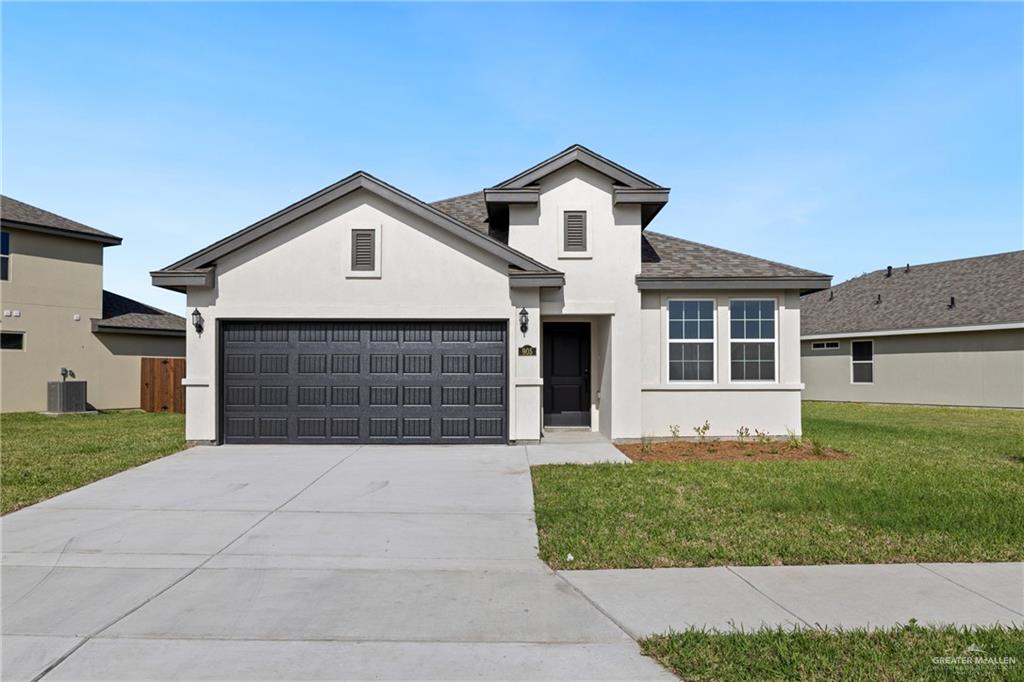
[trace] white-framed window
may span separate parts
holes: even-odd
[[[823,341],[821,342],[812,342],[812,350],[836,350],[840,348],[840,341]]]
[[[855,340],[851,342],[851,383],[858,384],[873,384],[873,340]]]
[[[715,362],[716,348],[715,337],[716,305],[714,299],[674,299],[667,301],[668,317],[667,351],[668,363],[668,381],[673,382],[715,382]]]
[[[732,382],[776,382],[777,346],[776,299],[731,299],[730,304],[730,376]]]
[[[379,278],[381,274],[381,229],[378,225],[369,227],[354,227],[350,229],[349,250],[347,262],[346,273],[349,278]]]
[[[24,332],[16,331],[6,332],[0,332],[0,349],[5,350],[24,350]]]

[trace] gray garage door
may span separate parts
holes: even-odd
[[[222,326],[222,432],[226,443],[506,443],[507,366],[506,322],[277,322],[223,322]]]

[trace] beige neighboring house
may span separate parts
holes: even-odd
[[[617,440],[670,435],[675,425],[685,434],[709,420],[712,435],[735,436],[740,426],[780,435],[801,429],[799,294],[828,287],[830,276],[658,233],[651,227],[670,190],[577,144],[501,182],[472,193],[428,204],[364,172],[357,172],[151,275],[155,285],[183,292],[200,328],[187,328],[186,436],[189,440],[235,443],[495,443],[535,441],[552,428],[586,428]]]
[[[140,357],[184,357],[184,318],[103,290],[103,256],[105,247],[120,245],[121,238],[4,196],[0,200],[0,226],[3,236],[0,250],[0,347],[0,412],[42,411],[46,409],[46,382],[60,380],[62,367],[72,371],[76,379],[87,381],[88,402],[96,409],[136,408],[140,406]]]
[[[802,371],[805,384],[804,398],[812,400],[1024,408],[1024,250],[927,264],[887,268],[863,275],[828,289],[802,297]]]

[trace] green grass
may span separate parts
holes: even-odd
[[[844,680],[1024,680],[1024,629],[982,628],[970,630],[953,627],[928,628],[912,626],[872,631],[859,630],[837,631],[768,629],[749,633],[723,634],[693,630],[650,637],[640,641],[643,652],[654,657],[685,681],[697,681]],[[1005,664],[949,662],[942,658],[961,657],[1004,660]],[[982,648],[982,653],[964,652],[971,645]]]
[[[919,561],[1020,561],[1024,553],[1024,411],[879,405],[804,403],[804,436],[855,455],[849,459],[824,461],[639,463],[626,465],[555,465],[532,468],[541,557],[556,568],[611,568],[681,566],[912,562]]]
[[[0,509],[4,514],[171,453],[184,449],[184,416],[180,414],[125,411],[73,416],[49,417],[33,413],[6,414],[0,417]]]

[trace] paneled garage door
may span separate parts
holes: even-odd
[[[507,322],[448,321],[438,322],[260,322],[222,322],[222,432],[226,443],[504,443],[507,439]]]

